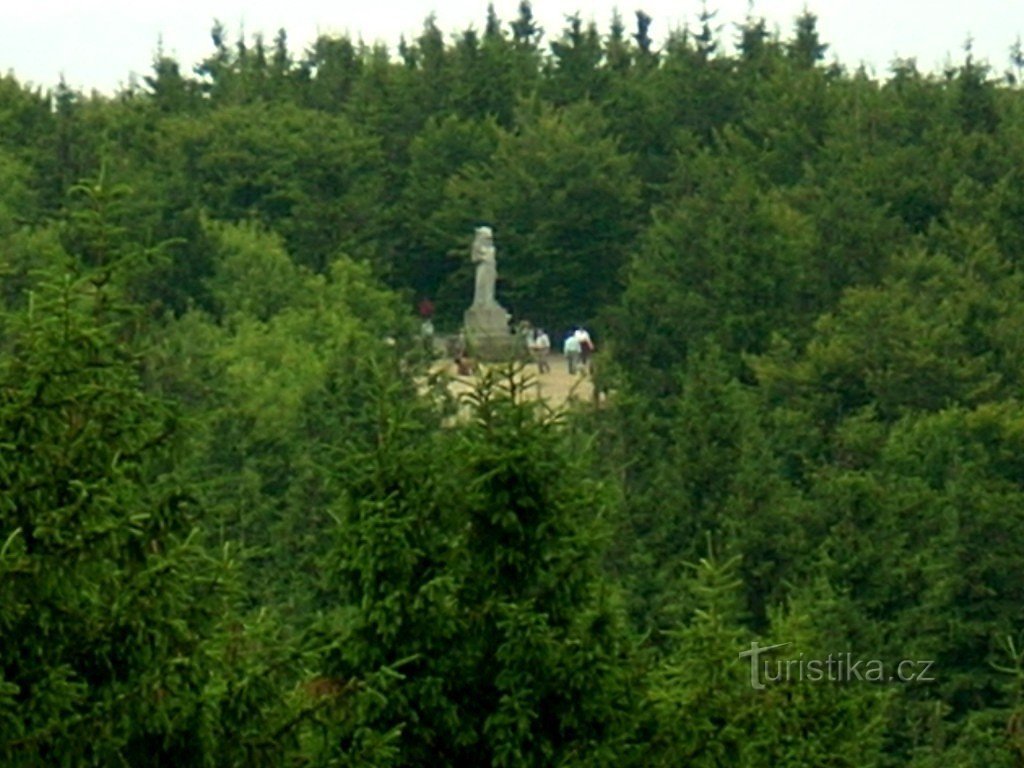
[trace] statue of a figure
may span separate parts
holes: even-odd
[[[496,256],[491,227],[481,226],[475,229],[471,252],[471,258],[475,268],[474,295],[472,305],[465,310],[463,317],[466,340],[475,358],[490,361],[504,361],[516,359],[521,351],[518,337],[511,333],[509,327],[509,313],[496,300],[496,281],[497,277]]]
[[[476,266],[475,289],[473,305],[495,305],[495,285],[497,276],[496,261],[496,253],[493,243],[493,236],[491,228],[487,226],[476,227],[471,253],[472,261]]]

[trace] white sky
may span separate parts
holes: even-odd
[[[48,88],[56,85],[62,73],[71,87],[109,92],[128,82],[130,74],[147,75],[160,39],[166,52],[176,57],[186,71],[212,51],[209,33],[214,18],[221,20],[233,36],[242,26],[249,37],[261,31],[269,43],[279,28],[286,28],[293,54],[301,53],[320,33],[349,33],[368,42],[382,41],[394,47],[401,35],[416,37],[428,13],[435,9],[439,28],[448,35],[472,25],[481,29],[486,16],[487,0],[224,0],[4,0],[0,18],[0,72],[13,72],[21,81]],[[1017,0],[757,0],[752,11],[788,36],[796,16],[807,6],[818,16],[820,35],[830,46],[826,59],[836,57],[850,69],[863,62],[882,77],[895,57],[916,57],[920,70],[937,71],[948,61],[961,62],[965,40],[972,38],[975,60],[988,60],[997,75],[1008,68],[1009,48],[1024,31],[1024,3]],[[672,28],[696,24],[702,0],[534,0],[534,14],[546,33],[544,41],[558,37],[566,14],[579,10],[584,20],[594,19],[604,35],[614,7],[619,7],[628,31],[633,31],[634,11],[641,8],[654,18],[651,33],[656,41]],[[726,39],[735,39],[734,26],[748,14],[749,0],[707,0]],[[506,24],[517,15],[518,0],[494,0],[497,13]]]

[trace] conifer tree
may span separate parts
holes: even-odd
[[[571,454],[563,427],[520,401],[523,383],[514,378],[485,380],[472,397],[466,423],[427,432],[412,403],[395,400],[379,383],[372,438],[344,464],[349,491],[338,505],[335,545],[325,559],[324,590],[334,590],[343,606],[326,613],[317,626],[345,628],[342,638],[324,660],[329,675],[343,679],[359,670],[393,668],[400,674],[368,727],[379,733],[394,729],[400,765],[623,765],[631,758],[638,681],[632,675],[629,644],[617,610],[614,590],[600,585],[596,568],[599,528],[607,505],[581,460]]]
[[[123,316],[115,311],[120,300],[90,269],[77,277],[56,267],[40,279],[28,304],[4,319],[5,352],[0,369],[0,525],[2,529],[0,623],[0,754],[5,765],[103,765],[145,762],[152,765],[203,765],[216,750],[218,697],[202,695],[211,680],[210,640],[224,608],[220,593],[227,577],[225,565],[202,548],[197,503],[174,469],[175,419],[167,404],[146,393],[140,383],[138,358],[125,345]]]

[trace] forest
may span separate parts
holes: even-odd
[[[392,48],[325,34],[300,52],[281,29],[271,41],[213,25],[209,55],[193,68],[157,49],[148,75],[112,95],[24,85],[12,71],[0,83],[0,766],[689,767],[1019,768],[1024,762],[1024,50],[1008,44],[1006,62],[977,61],[970,49],[939,73],[899,58],[880,76],[833,60],[809,9],[780,34],[755,15],[731,24],[709,13],[655,45],[656,20],[641,11],[599,27],[576,16],[544,34],[525,0],[511,21],[483,11],[480,26],[452,32],[426,18],[419,35]],[[454,401],[418,337],[417,302],[431,298],[439,331],[454,332],[471,296],[470,238],[481,223],[494,227],[503,306],[559,334],[583,322],[595,334],[603,401],[556,409],[523,397],[525,369],[498,366],[461,402]]]

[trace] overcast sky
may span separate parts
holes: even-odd
[[[472,26],[481,28],[486,15],[486,0],[221,0],[5,0],[0,15],[0,71],[13,72],[21,81],[48,88],[56,84],[62,74],[71,87],[109,92],[128,82],[130,74],[147,75],[159,42],[188,70],[212,50],[209,33],[214,18],[221,20],[233,34],[243,27],[248,36],[262,31],[269,42],[279,28],[286,28],[292,50],[298,54],[320,34],[350,33],[353,37],[395,45],[402,34],[415,38],[429,12],[436,11],[438,26],[447,34]],[[966,39],[973,39],[974,58],[987,60],[998,74],[1008,67],[1010,45],[1024,32],[1024,4],[1017,0],[761,0],[753,4],[753,15],[766,17],[770,25],[788,35],[794,19],[806,6],[818,16],[821,36],[830,47],[827,55],[852,68],[862,63],[883,76],[895,57],[915,57],[921,70],[936,71],[949,61],[961,62]],[[534,13],[549,39],[558,35],[566,14],[578,11],[585,20],[595,20],[604,34],[614,8],[618,7],[628,28],[633,24],[635,10],[642,9],[654,18],[652,33],[656,40],[673,28],[696,24],[701,0],[594,0],[584,3],[573,0],[535,0]],[[734,39],[734,24],[743,21],[750,7],[748,0],[707,0],[728,40]],[[519,0],[495,0],[498,16],[506,23],[515,17]]]

